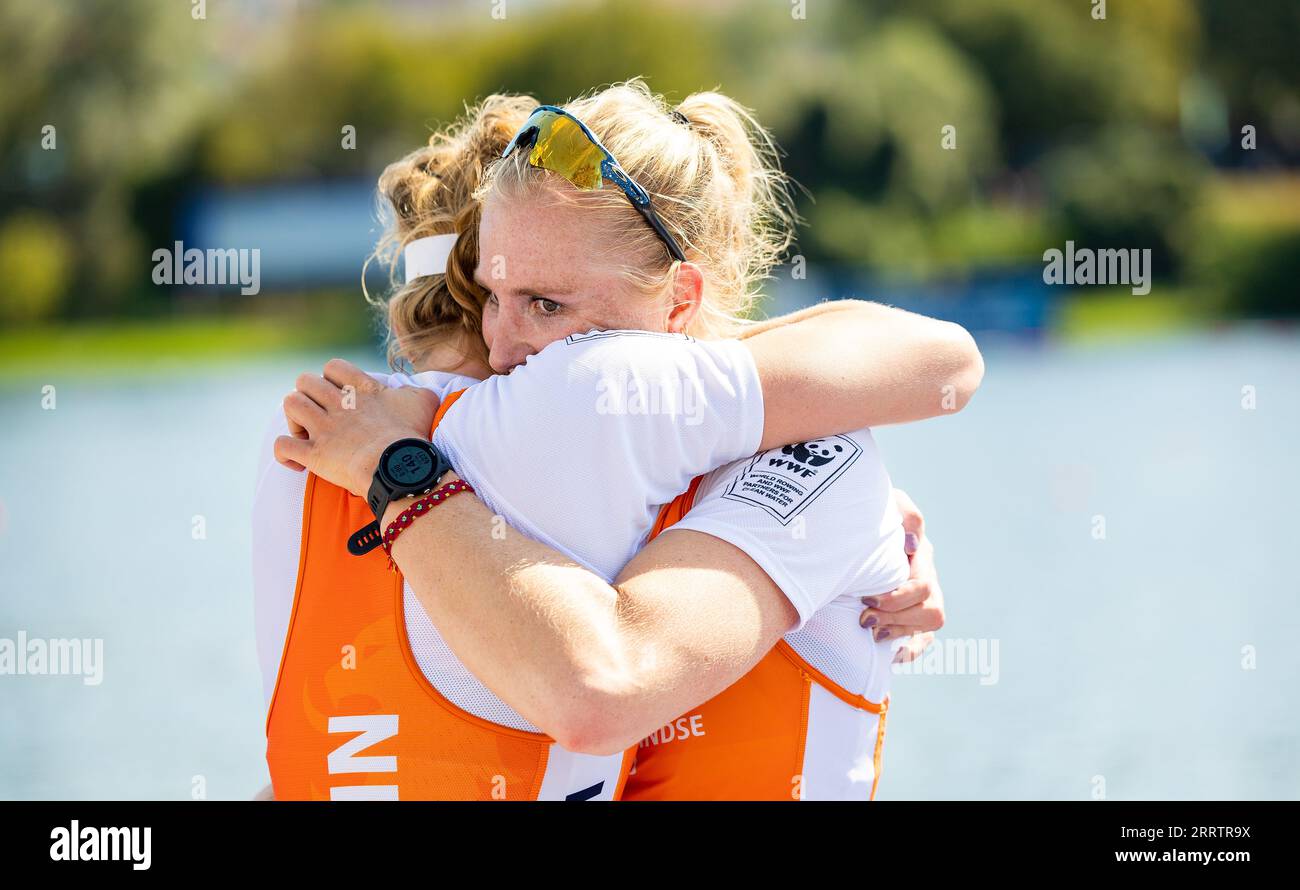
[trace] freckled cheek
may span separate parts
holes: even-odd
[[[526,355],[534,355],[556,340],[562,339],[568,334],[556,322],[538,318],[532,318],[524,325],[519,339],[521,347]]]
[[[501,345],[510,347],[520,361],[525,357],[537,354],[550,344],[569,335],[572,331],[565,327],[566,322],[533,316],[529,316],[520,320],[508,342]]]
[[[585,333],[593,327],[591,324],[569,317],[550,319],[536,327],[534,336],[530,337],[530,342],[533,348],[533,352],[538,352],[551,343],[577,333]]]
[[[496,307],[492,303],[487,303],[484,307],[482,317],[482,321],[481,325],[483,338],[486,346],[490,349],[496,334],[499,322],[499,313]]]

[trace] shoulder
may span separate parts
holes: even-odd
[[[300,505],[307,475],[306,471],[295,471],[278,462],[274,452],[274,444],[277,437],[290,435],[287,421],[282,410],[277,409],[268,419],[264,427],[257,457],[257,471],[254,501],[254,518],[272,513],[282,514],[287,509],[292,510],[292,501]]]
[[[278,437],[289,435],[288,423],[282,408],[278,406],[274,412],[268,415],[263,427],[258,456],[258,476],[260,480],[271,466],[280,466],[274,456],[274,442]]]
[[[252,568],[256,641],[266,704],[270,703],[291,612],[300,554],[302,516],[307,478],[307,471],[295,471],[278,463],[274,455],[274,441],[278,436],[290,434],[282,411],[277,409],[265,425],[258,458],[258,468],[250,520]]]
[[[433,391],[443,401],[453,392],[468,389],[483,382],[474,378],[442,371],[424,371],[413,375],[397,374],[389,375],[385,382],[389,387],[406,386],[418,386]],[[382,379],[377,375],[373,375],[378,379]]]

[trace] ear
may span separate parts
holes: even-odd
[[[679,263],[674,282],[672,299],[666,322],[666,330],[671,333],[682,333],[688,328],[698,313],[702,302],[704,283],[702,272],[695,264],[689,262]]]

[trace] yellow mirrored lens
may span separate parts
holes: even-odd
[[[577,124],[569,118],[551,113],[548,119],[538,121],[539,131],[529,157],[529,163],[559,174],[580,189],[590,190],[602,188],[601,164],[605,157],[604,153],[591,141]]]

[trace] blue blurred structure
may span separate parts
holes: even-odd
[[[1031,339],[1039,339],[1051,331],[1058,318],[1063,293],[1043,283],[1041,267],[997,269],[959,279],[930,282],[906,282],[874,276],[860,268],[841,266],[810,270],[808,280],[796,282],[781,277],[772,284],[773,301],[767,309],[773,314],[789,311],[819,300],[851,297],[887,303],[918,313],[955,322],[974,332],[1004,332]]]
[[[993,331],[1014,333],[1036,338],[1045,334],[1053,327],[1060,300],[1043,281],[1041,267],[1026,269],[1001,270],[957,281],[910,285],[879,283],[859,277],[861,294],[875,300],[904,308],[914,312],[955,322],[972,331]]]
[[[187,247],[260,248],[263,289],[305,288],[358,283],[364,263],[382,232],[376,210],[374,181],[370,178],[269,184],[258,188],[230,190],[210,189],[195,193],[183,211],[177,236]]]

